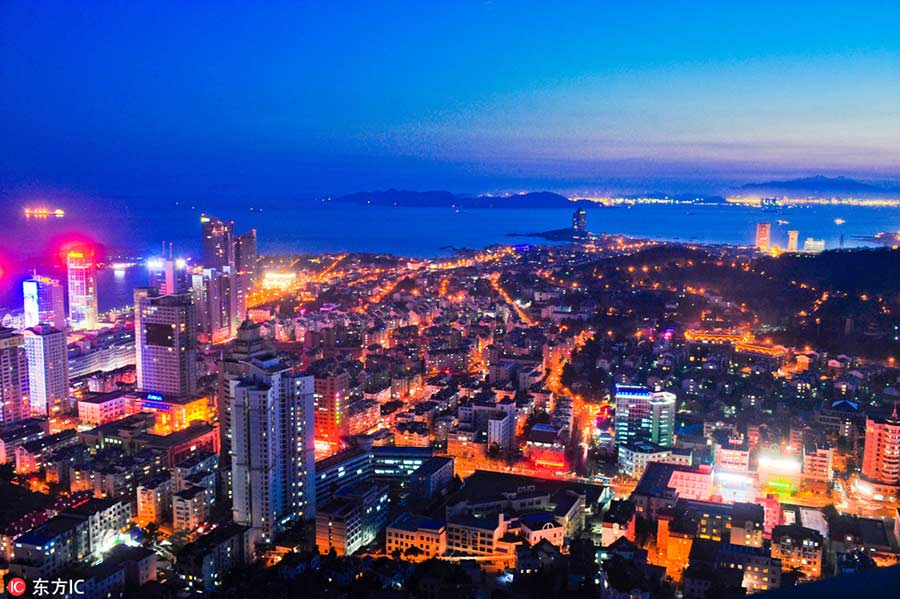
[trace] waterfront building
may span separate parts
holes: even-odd
[[[157,258],[146,261],[149,273],[149,286],[159,289],[160,295],[165,295],[185,293],[189,286],[189,277],[186,260],[173,258],[170,251],[170,256],[163,258]]]
[[[758,223],[756,229],[755,247],[762,252],[768,251],[771,246],[771,224],[766,222],[767,223]]]
[[[822,253],[825,249],[825,240],[817,240],[813,238],[807,238],[804,243],[803,248],[803,252],[808,253]]]
[[[572,227],[575,233],[587,233],[587,214],[585,210],[581,208],[575,210],[573,217],[573,222]]]
[[[60,281],[46,277],[40,276],[35,273],[31,279],[23,281],[23,291],[25,322],[25,328],[31,328],[44,323],[48,323],[60,330],[66,330],[64,289]]]
[[[95,258],[93,249],[86,247],[67,253],[69,309],[69,320],[74,329],[92,329],[96,327],[99,316]]]
[[[799,248],[799,231],[795,230],[788,230],[788,239],[787,252],[797,252]]]

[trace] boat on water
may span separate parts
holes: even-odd
[[[782,207],[778,198],[762,198],[760,202],[761,209],[765,212],[781,212]]]
[[[65,210],[58,208],[34,207],[26,207],[24,210],[24,214],[26,218],[61,218],[65,216]]]

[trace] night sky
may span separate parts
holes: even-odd
[[[782,176],[841,174],[874,179],[895,177],[900,163],[900,6],[894,2],[716,2],[656,2],[385,2],[381,3],[79,2],[3,2],[0,6],[0,191],[9,197],[34,188],[148,198],[164,196],[325,194],[392,187],[487,191],[527,188],[578,189],[596,187],[697,188]]]

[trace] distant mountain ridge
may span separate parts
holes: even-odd
[[[444,190],[413,191],[392,188],[384,190],[357,192],[333,198],[332,202],[349,204],[406,207],[423,207],[469,209],[498,208],[513,209],[552,209],[584,207],[601,208],[599,204],[585,200],[571,199],[552,191],[537,191],[505,195],[484,194],[480,195],[459,194]],[[750,192],[762,195],[798,195],[816,197],[900,197],[900,184],[875,184],[843,176],[831,177],[818,175],[795,179],[748,183],[732,189],[737,192]],[[719,195],[704,193],[656,193],[625,194],[619,197],[638,199],[644,197],[666,197],[679,201],[711,203],[725,203],[725,198]]]
[[[843,176],[831,177],[817,175],[817,176],[787,180],[744,184],[740,189],[750,191],[789,192],[800,192],[810,194],[836,194],[883,195],[895,195],[900,194],[900,186],[879,186]]]
[[[470,196],[455,194],[451,192],[438,190],[428,191],[417,191],[390,189],[388,190],[352,193],[332,199],[333,202],[385,206],[410,207],[440,207],[474,209],[485,208],[529,209],[573,208],[580,203],[554,192],[542,191],[508,195],[490,195]]]

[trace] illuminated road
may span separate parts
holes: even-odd
[[[529,326],[534,326],[538,324],[538,322],[531,318],[505,290],[499,283],[500,273],[493,273],[488,275],[488,279],[496,292],[502,297],[505,302],[513,308],[520,320]]]

